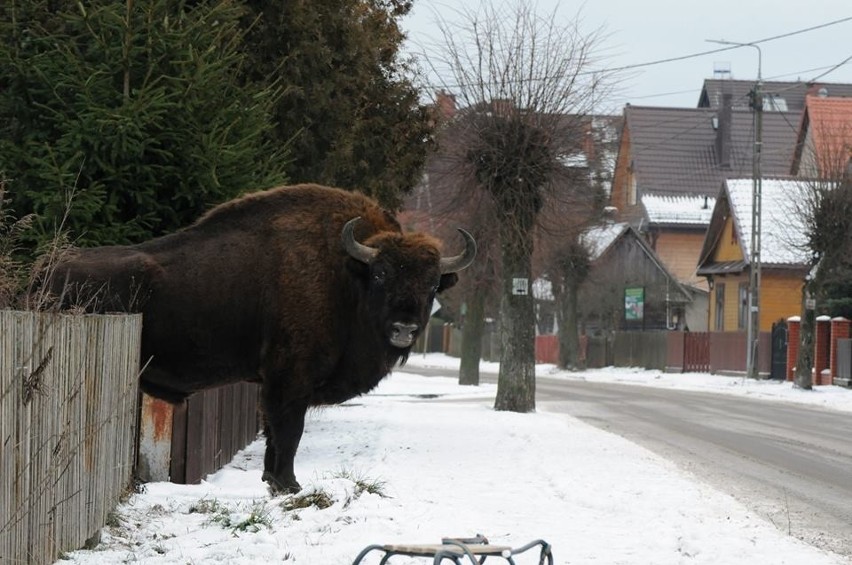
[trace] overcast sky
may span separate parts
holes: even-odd
[[[556,6],[558,16],[567,22],[581,11],[584,29],[604,28],[607,36],[601,53],[605,67],[620,67],[699,53],[723,47],[704,40],[717,39],[747,43],[787,34],[841,20],[847,20],[814,30],[760,43],[762,54],[761,72],[764,80],[810,80],[847,61],[818,80],[825,82],[852,82],[852,0],[716,0],[712,2],[698,2],[694,0],[591,0],[585,3],[577,1],[538,0],[536,9],[542,14],[551,14]],[[694,107],[697,103],[703,79],[713,77],[715,68],[727,68],[735,79],[754,80],[758,71],[758,54],[755,48],[743,47],[732,50],[634,69],[621,86],[619,94],[608,101],[609,110],[619,112],[625,103],[637,105]],[[408,49],[412,52],[430,51],[441,36],[437,23],[439,18],[449,21],[457,20],[461,6],[476,6],[477,0],[415,0],[412,13],[401,22],[409,37]]]

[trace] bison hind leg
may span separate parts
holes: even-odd
[[[307,411],[307,403],[287,403],[283,405],[276,405],[275,400],[276,396],[270,393],[268,388],[264,387],[263,391],[264,417],[264,430],[266,437],[266,452],[264,458],[264,471],[262,477],[273,495],[299,492],[301,488],[295,477],[294,468],[294,460],[304,428],[305,415]]]
[[[264,434],[266,438],[266,447],[264,457],[264,470],[262,476],[262,480],[267,483],[272,496],[283,494],[293,494],[300,491],[301,487],[294,476],[289,484],[282,484],[274,475],[277,459],[275,445],[271,437],[269,425],[265,423],[264,428]]]
[[[296,481],[295,477],[290,482],[283,483],[273,476],[273,475],[265,470],[262,476],[262,480],[266,482],[270,493],[273,496],[298,493],[301,489],[300,484]]]

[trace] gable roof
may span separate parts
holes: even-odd
[[[684,286],[666,267],[646,241],[634,227],[626,223],[609,223],[596,226],[585,231],[581,236],[581,240],[589,249],[592,262],[599,261],[613,249],[619,241],[629,237],[635,241],[644,254],[656,267],[669,282],[673,292],[680,295],[680,300],[671,297],[672,302],[688,302],[693,299]]]
[[[626,223],[606,223],[590,228],[581,234],[580,240],[584,246],[588,249],[590,260],[594,262],[604,254],[618,237],[630,226]]]
[[[824,176],[844,170],[852,152],[852,97],[809,96],[806,97],[805,108],[800,121],[795,152],[792,167],[791,174],[798,174],[805,151],[813,151],[814,164],[817,170],[808,172]],[[811,147],[804,147],[809,139],[812,143]]]
[[[805,221],[800,211],[796,210],[796,202],[801,202],[809,188],[809,182],[800,180],[763,178],[761,184],[761,266],[772,268],[807,268],[809,261],[809,253],[806,246]],[[701,252],[698,269],[699,274],[722,272],[728,267],[741,269],[752,262],[751,246],[753,181],[749,178],[726,179],[719,195]],[[714,265],[711,257],[721,236],[727,217],[733,218],[734,228],[744,259],[739,265]]]
[[[834,83],[816,83],[768,81],[762,83],[761,90],[767,95],[782,100],[788,111],[801,111],[805,106],[805,99],[808,94],[818,94],[820,90],[824,89],[828,96],[837,96],[852,97],[852,84]],[[749,99],[748,94],[755,86],[755,80],[713,79],[706,79],[699,97],[698,108],[717,108],[721,106],[723,93],[729,93],[733,95],[734,109],[748,109]]]
[[[716,132],[713,119],[717,117],[718,110],[714,108],[672,108],[627,106],[625,110],[626,126],[630,136],[631,160],[638,194],[663,196],[684,195],[715,197],[719,190],[720,182],[726,178],[752,175],[752,161],[754,121],[752,112],[733,110],[731,114],[731,160],[729,168],[723,168],[716,152]],[[765,112],[763,116],[763,146],[761,166],[764,175],[776,176],[788,173],[796,138],[794,125],[798,119],[797,112]]]
[[[593,264],[603,258],[615,247],[617,242],[629,237],[636,242],[643,253],[656,267],[670,283],[672,292],[677,294],[679,298],[671,298],[671,302],[690,302],[693,298],[683,285],[673,276],[635,228],[626,222],[618,223],[608,222],[589,228],[581,234],[580,241],[588,248],[590,260]],[[533,283],[533,294],[536,299],[553,301],[551,282],[545,278],[538,278]]]

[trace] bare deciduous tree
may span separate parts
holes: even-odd
[[[852,317],[852,179],[849,174],[852,161],[852,128],[847,121],[811,121],[809,139],[796,149],[800,175],[810,176],[804,196],[795,207],[805,224],[805,249],[810,256],[812,268],[803,288],[800,341],[796,363],[795,382],[800,388],[811,389],[813,385],[812,370],[814,361],[815,317],[821,314]]]
[[[600,29],[587,34],[580,30],[580,17],[568,20],[558,15],[558,9],[540,16],[529,3],[521,2],[513,6],[481,5],[478,10],[467,9],[455,22],[439,21],[444,41],[428,62],[437,77],[446,77],[444,87],[456,95],[460,107],[446,153],[454,156],[458,172],[489,200],[500,246],[500,325],[502,351],[495,409],[525,412],[535,410],[535,312],[531,289],[534,233],[540,222],[540,214],[549,199],[558,198],[569,173],[564,161],[582,145],[585,117],[591,112],[595,97],[604,95],[612,75],[592,72],[597,51],[603,39]]]

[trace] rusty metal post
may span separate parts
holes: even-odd
[[[139,453],[137,467],[137,474],[140,479],[147,482],[166,481],[170,479],[171,448],[173,421],[173,407],[170,403],[142,394],[142,402],[139,446]]]

